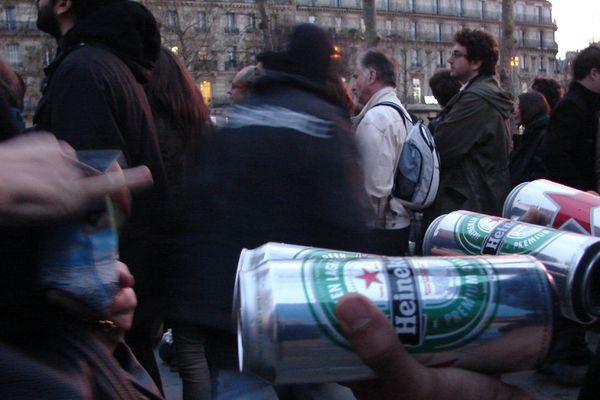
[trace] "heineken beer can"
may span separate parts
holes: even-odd
[[[269,242],[254,249],[248,249],[244,248],[241,252],[238,263],[237,272],[234,285],[233,310],[233,314],[234,330],[237,323],[238,311],[240,304],[240,300],[239,296],[240,292],[239,287],[240,272],[253,269],[270,260],[281,260],[323,258],[337,259],[356,258],[365,256],[363,253],[359,253],[297,245],[275,242]]]
[[[456,211],[439,217],[431,223],[426,232],[423,245],[424,255],[479,255],[528,254],[534,256],[544,264],[555,281],[562,314],[569,319],[585,324],[594,322],[600,314],[600,238],[593,237],[550,228],[467,211]]]
[[[515,187],[509,194],[504,204],[503,211],[503,217],[513,219],[519,219],[528,212],[534,211],[537,219],[536,223],[557,229],[571,231],[587,235],[600,236],[600,197],[566,186],[543,179],[524,183]]]
[[[274,383],[299,383],[344,381],[370,378],[373,372],[359,360],[345,339],[336,318],[335,307],[340,298],[348,292],[358,292],[370,298],[391,320],[395,330],[407,349],[422,363],[429,366],[454,366],[489,373],[498,373],[535,368],[547,354],[552,337],[555,312],[553,288],[543,265],[531,256],[503,256],[499,257],[341,258],[311,258],[291,260],[270,260],[248,269],[239,271],[238,345],[240,368],[242,372],[256,375]]]

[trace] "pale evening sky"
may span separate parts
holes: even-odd
[[[555,35],[556,41],[558,44],[558,58],[564,58],[565,52],[579,50],[587,47],[590,42],[596,42],[600,41],[600,0],[549,0],[552,4],[552,16],[556,21],[558,29]]]

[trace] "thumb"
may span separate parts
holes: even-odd
[[[384,381],[390,380],[401,386],[408,385],[412,387],[420,378],[424,371],[424,367],[416,361],[404,350],[403,346],[394,331],[391,323],[381,311],[367,298],[355,292],[342,297],[336,308],[336,313],[342,329],[347,339],[361,360],[372,369],[378,377]]]

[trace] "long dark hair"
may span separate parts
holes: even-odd
[[[546,115],[550,112],[550,108],[546,100],[542,94],[538,92],[526,92],[528,93],[523,93],[518,96],[519,102],[519,108],[521,115],[521,125],[526,127],[534,120],[540,116]]]
[[[161,48],[159,58],[154,67],[151,80],[145,86],[146,93],[152,110],[178,129],[181,134],[184,143],[190,144],[196,140],[204,139],[208,132],[207,126],[209,119],[209,112],[201,93],[188,72],[175,54],[165,48]]]

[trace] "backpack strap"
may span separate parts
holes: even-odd
[[[405,109],[401,106],[396,103],[389,101],[385,101],[376,104],[372,107],[380,106],[382,105],[391,107],[398,111],[398,112],[401,116],[405,122],[406,125],[407,120],[410,120],[412,124],[416,124],[419,120],[419,118]]]

